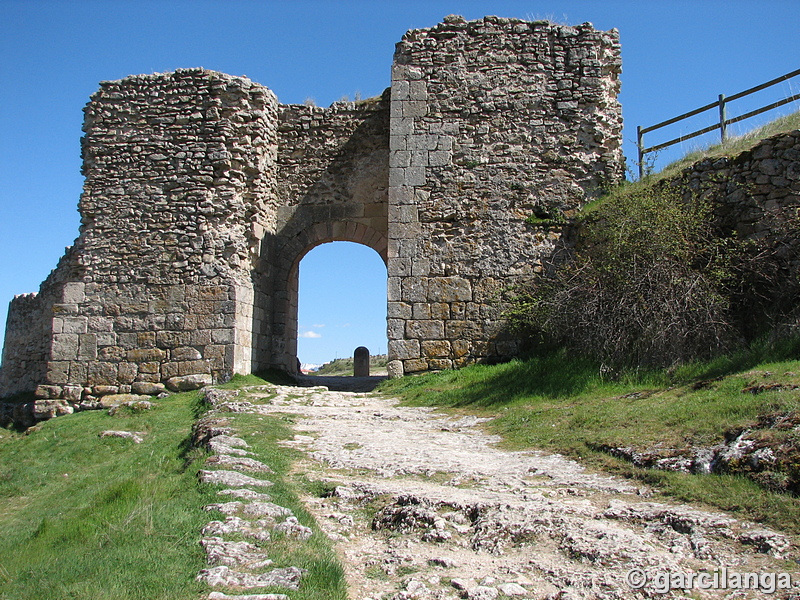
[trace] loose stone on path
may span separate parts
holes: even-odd
[[[498,438],[485,433],[474,418],[449,418],[430,409],[401,407],[396,400],[360,393],[327,391],[322,389],[276,386],[268,403],[262,404],[244,388],[239,399],[251,401],[257,414],[289,413],[302,416],[295,426],[296,436],[285,445],[304,449],[308,456],[293,467],[297,475],[321,481],[327,494],[303,499],[323,530],[333,542],[344,565],[352,599],[407,600],[526,598],[641,599],[653,591],[632,589],[625,580],[626,571],[638,568],[652,577],[659,571],[684,572],[714,571],[722,566],[742,572],[783,572],[786,558],[797,558],[789,536],[726,514],[683,504],[652,500],[652,491],[623,479],[589,471],[562,456],[538,451],[512,452],[497,448]],[[733,590],[703,590],[704,598],[729,598]],[[791,598],[779,590],[771,598]],[[746,592],[736,598],[760,598]]]

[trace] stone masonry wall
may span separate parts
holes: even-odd
[[[53,341],[53,319],[59,312],[64,286],[74,254],[74,247],[69,247],[55,268],[40,286],[39,292],[16,296],[10,303],[6,326],[2,363],[0,367],[0,397],[32,391],[46,380],[48,362]]]
[[[280,105],[278,133],[279,141],[277,194],[279,202],[275,235],[262,253],[271,275],[275,305],[271,353],[273,366],[294,371],[296,367],[298,266],[303,256],[318,244],[334,241],[351,241],[371,247],[385,260],[387,252],[389,103],[388,90],[382,97],[356,102],[336,102],[329,108],[299,105]]]
[[[796,130],[762,140],[752,148],[733,157],[708,158],[694,164],[666,183],[683,190],[684,199],[690,202],[696,194],[712,202],[721,227],[725,233],[736,232],[741,238],[758,237],[769,237],[774,230],[775,220],[784,217],[796,217],[800,204],[800,131]]]
[[[525,223],[530,214],[559,219],[622,177],[620,108],[616,100],[620,63],[617,33],[492,17],[470,22],[452,16],[433,29],[410,31],[396,47],[391,88],[378,99],[335,103],[329,108],[279,104],[270,90],[246,79],[194,68],[103,83],[86,108],[83,147],[85,186],[79,205],[82,219],[80,237],[36,296],[13,301],[0,380],[0,395],[35,389],[40,397],[65,399],[76,404],[117,392],[151,393],[211,382],[269,367],[296,370],[298,263],[312,247],[333,240],[353,241],[373,248],[387,261],[390,371],[392,375],[508,357],[517,351],[517,341],[504,330],[502,290],[536,274],[553,251],[560,234]],[[23,319],[35,324],[24,332]]]
[[[2,362],[3,366],[0,372],[0,388],[6,394],[11,395],[32,390],[44,379],[49,336],[49,324],[43,315],[48,313],[43,301],[43,297],[34,293],[15,296],[9,306],[6,328],[5,343]]]
[[[572,27],[491,17],[469,23],[460,17],[449,17],[434,29],[409,31],[397,47],[392,74],[389,189],[389,340],[390,374],[457,367],[472,361],[510,357],[517,352],[517,342],[503,330],[501,290],[541,270],[541,262],[553,252],[558,233],[546,233],[524,222],[529,215],[566,216],[622,177],[623,161],[620,147],[621,113],[617,98],[621,66],[617,33],[596,31],[588,24]]]
[[[83,149],[85,184],[79,207],[82,219],[81,233],[63,270],[67,280],[58,287],[49,328],[44,394],[77,400],[106,393],[158,389],[191,375],[204,383],[227,378],[236,370],[249,371],[255,326],[252,264],[258,257],[260,241],[274,226],[275,200],[274,196],[277,100],[269,90],[244,79],[192,68],[173,73],[131,77],[115,82],[104,82],[85,110]]]

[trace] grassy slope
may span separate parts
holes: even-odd
[[[104,411],[88,412],[52,419],[27,436],[0,429],[0,599],[65,599],[164,600],[196,599],[207,596],[208,588],[194,579],[205,565],[204,554],[199,544],[201,526],[215,517],[201,510],[204,505],[219,500],[211,486],[198,484],[196,474],[206,454],[189,448],[190,429],[201,409],[195,392],[160,400],[156,409],[138,414],[110,416]],[[345,598],[342,572],[324,535],[317,534],[306,545],[279,539],[269,545],[269,554],[278,567],[292,565],[310,569],[300,592],[289,592],[294,600]],[[277,502],[292,509],[303,524],[317,528],[309,514],[304,512],[286,476],[294,455],[276,445],[276,440],[292,436],[282,419],[241,415],[236,422],[258,455],[278,472],[270,492]],[[98,433],[109,428],[149,432],[141,444],[119,438],[99,438]]]
[[[352,376],[354,369],[354,358],[339,358],[324,364],[316,371],[310,373],[310,375],[331,376]],[[372,375],[382,371],[385,372],[388,360],[386,355],[370,355],[370,371]]]
[[[0,528],[3,532],[0,544],[0,598],[109,598],[122,599],[197,598],[203,587],[193,579],[203,564],[203,553],[198,544],[199,529],[207,518],[199,508],[211,497],[198,488],[194,469],[186,469],[185,455],[193,416],[192,395],[183,394],[161,403],[154,412],[112,417],[102,411],[69,415],[44,423],[39,430],[26,436],[0,430]],[[148,432],[141,444],[119,438],[99,438],[98,433],[109,428]]]
[[[647,179],[657,180],[674,176],[684,169],[689,167],[694,163],[707,158],[731,157],[750,149],[766,138],[791,131],[800,129],[800,111],[776,119],[762,126],[740,136],[731,137],[724,143],[715,144],[703,149],[691,152],[682,158],[666,166],[659,172],[647,177]]]
[[[515,449],[544,448],[580,459],[587,464],[650,483],[672,497],[741,512],[746,517],[800,534],[800,499],[765,491],[746,478],[720,475],[692,475],[639,469],[594,449],[602,446],[683,447],[689,444],[707,445],[722,442],[725,431],[746,425],[771,412],[800,410],[798,392],[778,391],[754,395],[741,390],[771,371],[770,381],[800,383],[800,360],[786,360],[787,354],[797,356],[790,346],[769,356],[755,351],[669,374],[655,373],[623,376],[620,381],[606,381],[591,361],[573,359],[557,354],[492,366],[477,365],[463,369],[389,381],[380,388],[383,393],[400,395],[408,404],[444,407],[497,417],[489,424],[492,431],[501,435],[506,446]],[[729,375],[698,390],[692,383],[723,374]]]

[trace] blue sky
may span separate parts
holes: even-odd
[[[578,24],[589,20],[599,29],[619,28],[623,49],[622,100],[626,157],[635,157],[635,125],[649,125],[715,100],[720,92],[729,95],[800,67],[800,3],[795,0],[671,0],[425,1],[183,0],[0,0],[0,229],[0,328],[4,329],[6,304],[16,294],[35,291],[78,234],[77,202],[81,191],[80,146],[82,109],[101,80],[199,66],[249,78],[271,88],[283,103],[301,103],[311,97],[322,107],[345,96],[374,96],[389,85],[393,47],[407,29],[431,27],[449,13],[476,19],[488,14]],[[314,249],[301,264],[300,332],[320,337],[300,337],[300,359],[307,363],[349,355],[357,344],[385,351],[385,269],[374,251],[345,244],[329,244]],[[800,78],[729,107],[732,116],[800,91]],[[357,262],[364,283],[320,280],[341,267],[343,280]],[[663,141],[687,131],[678,126],[662,134],[652,134],[647,143]],[[713,112],[686,125],[690,130],[714,123]],[[693,142],[658,157],[660,163],[693,146]],[[361,307],[355,315],[344,314],[344,306]]]

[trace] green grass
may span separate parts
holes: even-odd
[[[153,412],[111,417],[104,411],[81,413],[44,422],[39,430],[25,436],[0,429],[0,561],[0,596],[3,600],[45,598],[139,599],[197,598],[204,587],[193,579],[204,565],[198,531],[207,517],[199,508],[210,500],[208,493],[198,488],[195,468],[186,452],[196,395],[182,394],[161,402]],[[148,432],[143,442],[137,445],[130,440],[97,437],[106,428]]]
[[[743,477],[678,474],[638,469],[597,449],[618,446],[684,448],[688,445],[708,445],[722,442],[727,431],[754,423],[762,415],[800,410],[800,398],[796,391],[777,391],[760,394],[741,393],[746,386],[763,381],[800,384],[800,358],[795,343],[772,347],[762,344],[733,356],[707,363],[687,366],[672,372],[658,371],[622,373],[615,382],[602,375],[598,366],[591,361],[567,356],[564,352],[491,366],[477,365],[462,369],[387,381],[378,389],[385,394],[399,395],[406,404],[442,407],[496,417],[489,426],[493,433],[501,434],[505,446],[512,449],[542,448],[572,456],[589,465],[653,484],[672,497],[739,511],[747,517],[800,533],[800,499],[767,491]]]
[[[723,143],[715,144],[689,153],[685,156],[665,166],[660,172],[651,175],[645,178],[653,181],[671,177],[698,161],[709,158],[732,157],[751,149],[761,141],[772,136],[800,129],[800,111],[776,119],[743,135],[731,137]]]
[[[354,370],[354,361],[352,357],[346,358],[339,358],[324,364],[316,371],[309,373],[310,375],[331,376],[353,376]],[[370,370],[371,374],[386,370],[388,359],[386,355],[370,355]]]
[[[196,474],[207,454],[188,445],[192,422],[206,410],[195,392],[162,399],[154,410],[139,413],[121,412],[112,418],[106,411],[85,412],[49,420],[27,436],[0,428],[0,600],[66,599],[118,600],[199,599],[207,596],[208,586],[194,580],[199,570],[206,567],[204,554],[199,544],[201,527],[215,516],[201,510],[205,504],[221,501],[213,486],[199,484]],[[306,544],[285,538],[272,541],[267,551],[277,566],[297,566],[308,570],[299,591],[269,590],[289,594],[293,600],[345,599],[343,572],[331,549],[327,537],[319,532],[312,518],[302,507],[288,473],[296,454],[278,446],[276,441],[292,436],[287,419],[237,415],[236,427],[261,459],[275,470],[269,492],[276,502],[293,510],[300,521],[317,532]],[[107,429],[148,432],[141,444],[118,438],[99,438],[98,433]],[[262,378],[237,378],[226,387],[266,383]]]

